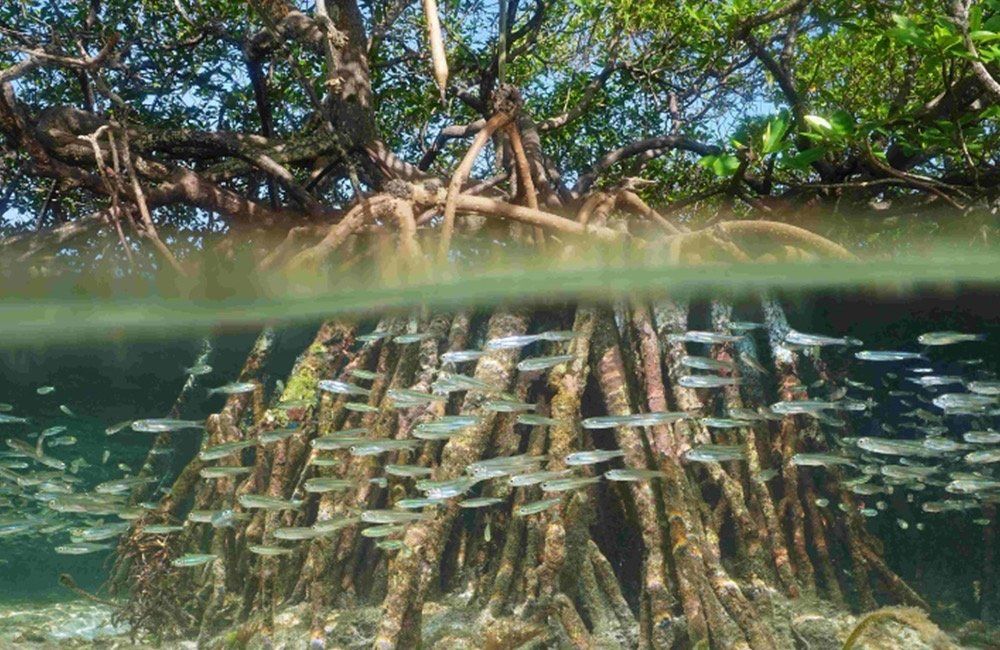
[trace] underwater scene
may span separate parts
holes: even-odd
[[[635,647],[644,624],[667,646],[700,616],[743,618],[754,647],[996,647],[1000,607],[995,530],[1000,488],[1000,324],[996,286],[962,285],[902,289],[840,289],[671,300],[665,297],[580,305],[530,303],[305,323],[219,328],[196,335],[98,336],[84,343],[20,344],[0,350],[3,448],[0,452],[0,643],[5,647],[126,646],[369,647],[388,632],[386,615],[417,596],[424,601],[418,620],[426,647],[574,647],[580,625],[598,647]],[[540,613],[551,594],[579,613]],[[653,561],[677,577],[657,584]]]

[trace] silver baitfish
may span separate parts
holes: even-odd
[[[367,441],[355,444],[349,447],[350,454],[357,457],[378,455],[388,451],[407,450],[414,450],[420,442],[416,440],[404,440],[388,439],[386,440],[379,440]]]
[[[504,500],[498,497],[481,497],[477,498],[467,499],[458,503],[459,507],[469,509],[482,508],[492,506],[503,502]]]
[[[431,475],[433,470],[427,467],[411,465],[385,464],[384,470],[386,474],[393,476],[408,478],[422,477]]]
[[[967,388],[974,393],[985,396],[1000,396],[1000,381],[996,380],[978,380],[976,381],[971,381],[967,384]]]
[[[185,554],[171,561],[171,565],[175,567],[190,567],[203,565],[214,561],[218,559],[218,556],[211,554]]]
[[[491,393],[500,392],[501,389],[485,381],[464,375],[453,373],[442,373],[432,386],[432,392],[448,394],[452,392],[467,391],[477,391]]]
[[[623,457],[625,452],[621,450],[593,450],[591,451],[585,451],[570,453],[565,457],[564,462],[570,466],[578,466],[587,465],[604,462],[617,458]]]
[[[256,446],[258,441],[254,439],[244,440],[223,443],[209,447],[199,452],[198,456],[200,460],[207,461],[220,459],[234,454],[250,447]]]
[[[739,377],[727,377],[715,375],[687,375],[679,377],[678,381],[679,385],[686,388],[714,388],[740,385],[741,381]]]
[[[798,466],[829,466],[840,465],[855,466],[854,460],[833,454],[823,453],[797,453],[792,456],[791,463]]]
[[[312,527],[282,527],[274,530],[272,535],[277,539],[296,541],[313,539],[324,534]]]
[[[327,477],[315,477],[305,481],[302,488],[309,493],[324,493],[349,489],[355,485],[354,480]]]
[[[571,478],[563,478],[546,481],[541,484],[541,488],[543,492],[558,492],[571,491],[592,485],[600,482],[601,477],[573,477]]]
[[[584,429],[600,429],[620,427],[643,427],[675,422],[684,419],[689,419],[689,415],[683,412],[673,412],[660,411],[648,413],[632,414],[616,416],[603,416],[584,419],[580,424]]]
[[[253,469],[250,467],[222,466],[217,467],[205,467],[199,470],[199,474],[202,478],[209,479],[222,479],[238,477],[249,473]]]
[[[604,477],[608,480],[615,481],[625,481],[632,482],[649,480],[655,478],[662,478],[666,477],[666,473],[658,470],[645,469],[639,468],[627,468],[623,469],[612,469],[604,473]]]
[[[249,545],[248,550],[252,553],[267,557],[290,555],[293,553],[293,549],[275,546]]]
[[[1000,444],[1000,432],[990,430],[988,431],[970,431],[963,434],[963,439],[967,442],[977,444]]]
[[[561,502],[561,498],[554,498],[523,504],[515,507],[513,512],[514,516],[522,517],[540,513],[549,509],[557,505]]]
[[[569,362],[576,358],[575,355],[552,355],[554,356],[539,357],[524,359],[517,364],[517,369],[524,372],[544,370],[548,369],[560,364]]]
[[[732,371],[738,367],[734,362],[714,359],[706,357],[685,355],[681,357],[680,364],[686,367],[703,370],[709,370],[714,371],[721,370]]]
[[[985,335],[964,333],[953,331],[938,331],[921,334],[917,339],[920,344],[930,346],[937,346],[950,345],[965,342],[983,341],[986,339]]]
[[[693,447],[684,453],[684,458],[691,462],[704,462],[708,463],[732,461],[741,461],[746,459],[745,451],[742,446],[736,445],[706,444]]]
[[[459,363],[477,360],[486,354],[484,351],[478,350],[460,350],[456,351],[451,351],[441,354],[440,358],[443,363]]]
[[[972,452],[964,456],[964,462],[971,464],[987,464],[1000,462],[1000,448],[973,452]]]
[[[556,419],[536,414],[526,413],[521,413],[516,419],[516,423],[531,426],[553,426],[558,425],[562,422]]]
[[[522,487],[539,484],[548,481],[563,478],[569,476],[573,471],[566,468],[566,470],[532,472],[510,476],[508,480],[509,484],[513,487]]]
[[[410,408],[434,402],[443,402],[448,400],[447,395],[432,394],[410,389],[391,389],[387,391],[387,395],[390,399],[396,408]]]
[[[994,396],[983,395],[972,393],[945,393],[934,398],[931,403],[944,410],[946,414],[982,413],[988,410],[997,404],[998,400]]]
[[[510,413],[513,412],[530,411],[534,410],[538,407],[534,404],[512,400],[502,400],[492,400],[482,403],[482,409],[489,411]]]
[[[669,343],[691,342],[695,343],[716,344],[720,344],[736,342],[746,338],[741,335],[735,335],[717,332],[693,330],[678,334],[670,334],[666,337]]]
[[[806,347],[827,346],[859,346],[863,345],[862,341],[852,337],[831,337],[822,335],[808,334],[800,332],[790,328],[784,339],[784,343]]]
[[[366,523],[385,524],[392,524],[409,523],[427,519],[429,515],[423,513],[419,513],[403,510],[365,510],[360,513],[361,521]]]
[[[322,391],[336,394],[368,396],[372,393],[370,390],[351,383],[337,380],[320,380],[317,384],[317,388]]]
[[[264,495],[244,494],[239,496],[239,502],[244,508],[251,509],[276,510],[282,510],[297,509],[303,504],[303,500],[286,499]]]
[[[427,332],[417,333],[403,334],[393,337],[393,342],[402,345],[410,344],[420,342],[431,337],[431,334]]]
[[[204,429],[204,421],[171,419],[143,419],[134,421],[131,424],[132,431],[152,433],[170,432],[187,429]]]
[[[864,361],[885,362],[903,361],[907,360],[926,359],[926,356],[921,353],[908,352],[902,351],[879,351],[868,350],[856,352],[854,356],[859,359]]]
[[[738,428],[748,426],[746,421],[733,418],[709,417],[700,418],[700,422],[707,427],[718,428]]]
[[[229,395],[244,394],[254,391],[257,387],[257,382],[232,382],[221,386],[209,389],[208,390],[208,395],[222,394]]]
[[[857,438],[856,444],[860,449],[873,453],[885,455],[911,456],[922,457],[939,457],[942,453],[926,447],[922,441],[908,440],[895,440],[865,437]]]

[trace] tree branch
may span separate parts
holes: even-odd
[[[639,140],[617,149],[607,154],[597,161],[587,173],[581,175],[574,187],[572,192],[575,197],[580,197],[589,190],[599,175],[612,166],[623,160],[650,150],[681,150],[696,153],[702,156],[718,154],[721,150],[715,146],[702,143],[683,135],[666,135]]]

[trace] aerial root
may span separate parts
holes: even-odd
[[[454,228],[457,205],[456,204],[459,193],[481,151],[496,131],[507,124],[514,117],[508,113],[501,112],[492,116],[474,138],[468,150],[453,175],[448,187],[443,214],[443,220],[439,250],[439,260],[444,260],[449,252]]]

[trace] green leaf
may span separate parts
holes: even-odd
[[[827,131],[832,131],[834,126],[825,118],[815,115],[805,115],[803,118],[806,123],[817,129]]]
[[[839,136],[844,136],[849,135],[854,132],[855,124],[854,117],[849,113],[843,110],[837,110],[831,115],[830,122],[833,132]]]
[[[721,154],[717,155],[707,155],[701,158],[698,162],[699,165],[711,169],[718,177],[723,178],[732,176],[739,167],[740,163],[739,159],[735,155],[729,154]]]
[[[786,157],[784,163],[789,167],[802,170],[807,169],[812,163],[817,161],[825,155],[826,151],[826,147],[813,147],[804,150],[794,155]]]
[[[779,150],[783,139],[788,129],[788,120],[786,115],[781,115],[769,121],[765,128],[762,138],[762,153],[765,155],[773,153]]]

